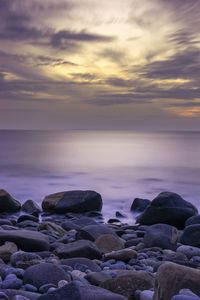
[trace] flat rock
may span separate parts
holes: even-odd
[[[94,241],[99,237],[106,234],[111,234],[117,236],[113,229],[111,229],[108,225],[102,224],[103,225],[99,224],[101,225],[90,225],[86,226],[80,230],[78,231],[77,236],[78,239],[84,239],[92,241]]]
[[[113,292],[122,295],[128,299],[132,300],[133,299],[133,295],[136,290],[147,290],[153,288],[154,284],[154,276],[151,274],[144,271],[125,271],[124,274],[115,278],[109,279],[103,282],[100,286]]]
[[[19,210],[20,210],[21,206],[20,202],[15,199],[6,191],[2,189],[0,191],[0,213],[4,212],[11,213],[15,212]]]
[[[137,258],[137,252],[135,250],[128,248],[120,250],[109,252],[111,253],[107,253],[103,256],[104,260],[107,260],[114,259],[122,261],[127,262],[134,258]]]
[[[49,244],[47,236],[41,233],[35,231],[27,230],[0,230],[0,245],[4,244],[7,240],[14,243],[22,250],[30,252],[44,251],[49,250]]]
[[[68,244],[64,244],[56,249],[55,252],[56,255],[60,258],[68,258],[83,257],[91,259],[97,259],[101,258],[101,254],[95,244],[90,241],[86,240],[79,240]]]
[[[200,278],[200,270],[187,267],[172,263],[173,262],[167,262],[163,264],[159,267],[159,268],[156,275],[155,288],[154,300],[170,300],[173,296],[178,294],[181,289],[186,288],[191,290],[191,291],[199,296],[200,294],[200,284],[199,286]]]
[[[77,258],[61,259],[61,264],[70,266],[71,267],[75,270],[77,265],[82,265],[87,266],[87,268],[93,272],[97,272],[101,271],[101,269],[96,263],[91,260],[87,258],[81,257],[75,257]]]
[[[109,252],[123,249],[124,247],[125,242],[120,238],[119,237],[112,234],[105,234],[100,236],[95,240],[95,244],[99,250],[102,254],[109,253]]]
[[[101,195],[94,191],[84,191],[77,190],[73,191],[69,191],[61,192],[49,195],[45,197],[42,203],[42,207],[45,212],[52,212],[59,213],[64,214],[62,213],[70,212],[81,213],[95,210],[97,211],[101,211],[102,207],[102,200]]]
[[[125,300],[127,299],[121,295],[115,294],[104,289],[100,288],[90,285],[85,285],[81,283],[77,282],[73,282],[61,288],[47,294],[45,294],[39,297],[38,300],[59,300],[63,299],[78,300]]]
[[[179,229],[183,229],[185,225],[186,220],[198,213],[198,211],[196,207],[190,203],[186,201],[179,195],[175,193],[169,192],[163,192],[158,195],[144,211],[144,212],[137,217],[137,222],[143,225],[151,225],[161,223],[168,224],[174,226]]]
[[[144,241],[145,247],[149,248],[154,247],[159,247],[164,249],[168,249],[175,250],[176,248],[177,243],[178,239],[178,231],[175,227],[165,224],[157,224],[150,226],[147,230],[144,236]]]
[[[32,266],[25,270],[23,281],[24,281],[24,284],[30,284],[38,288],[39,289],[42,285],[49,284],[49,283],[57,285],[60,280],[67,280],[68,278],[66,274],[63,269],[56,265],[49,263],[41,263],[34,266]]]

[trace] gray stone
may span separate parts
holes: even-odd
[[[101,271],[101,268],[94,262],[90,259],[82,257],[75,257],[77,258],[61,259],[61,264],[69,266],[73,268],[74,269],[76,269],[76,266],[79,264],[81,264],[87,267],[87,269],[91,270],[93,272],[97,272]]]
[[[180,240],[181,243],[187,245],[193,246],[196,247],[200,247],[200,224],[194,224],[196,225],[192,225],[188,226],[185,228]]]
[[[104,224],[100,225],[90,225],[86,226],[82,229],[78,231],[77,236],[78,239],[84,239],[94,241],[99,237],[106,234],[111,234],[117,236],[113,229],[112,229],[108,226]]]
[[[178,247],[176,251],[179,253],[182,253],[186,255],[188,259],[192,258],[194,256],[200,256],[200,248],[186,245],[181,245],[183,246]]]
[[[38,288],[39,288],[43,285],[49,283],[57,285],[60,280],[64,280],[67,279],[67,276],[63,269],[53,264],[47,263],[40,263],[40,264],[33,266],[30,267],[25,271],[23,280],[25,285],[26,283],[31,284]]]
[[[38,216],[41,211],[41,209],[38,205],[37,203],[32,200],[27,200],[22,206],[22,211],[23,211],[29,214],[36,216]]]
[[[117,236],[116,236],[112,234],[105,234],[100,236],[96,239],[95,244],[101,253],[104,254],[113,251],[120,250],[124,248],[124,241]]]

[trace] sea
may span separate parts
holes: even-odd
[[[0,130],[0,188],[6,190],[22,203],[28,199],[33,199],[40,204],[46,195],[60,191],[77,190],[94,190],[100,193],[103,199],[103,213],[107,219],[115,216],[116,211],[123,213],[130,219],[130,207],[134,198],[138,197],[152,200],[162,191],[170,191],[178,193],[185,199],[200,207],[200,132],[148,132],[120,131],[40,131],[18,130]]]

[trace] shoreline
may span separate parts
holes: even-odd
[[[127,224],[122,212],[116,213],[115,217],[106,222],[101,212],[103,204],[101,195],[94,191],[72,191],[62,192],[46,196],[42,203],[42,210],[33,200],[28,200],[22,205],[4,190],[0,190],[0,275],[2,279],[0,283],[0,299],[19,300],[54,300],[58,299],[87,300],[162,300],[199,299],[200,293],[200,219],[197,208],[175,193],[167,192],[160,193],[153,201],[135,198],[130,209],[133,213],[138,215],[136,223]]]

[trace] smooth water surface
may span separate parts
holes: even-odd
[[[198,206],[200,202],[200,133],[185,132],[179,133],[138,133],[134,132],[70,131],[61,132],[55,131],[0,131],[0,178],[1,186],[22,202],[31,198],[41,203],[45,195],[59,191],[78,189],[92,189],[101,193],[104,201],[104,213],[113,217],[116,210],[128,212],[133,198],[142,197],[153,199],[159,192],[167,190],[179,193],[187,200]]]

